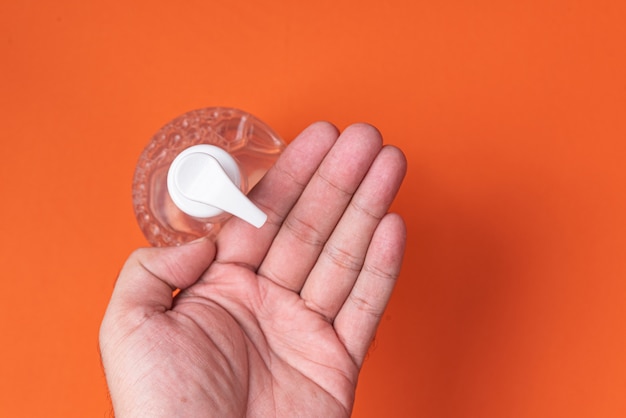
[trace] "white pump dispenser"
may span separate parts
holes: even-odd
[[[186,149],[175,158],[170,167],[167,180],[168,191],[172,200],[180,210],[189,215],[198,218],[208,218],[218,216],[225,212],[229,213],[259,228],[266,222],[267,216],[247,198],[237,185],[240,184],[240,172],[236,162],[227,152],[216,146],[205,144],[199,144]]]
[[[138,224],[145,237],[154,246],[176,246],[204,236],[215,238],[232,215],[242,219],[257,227],[261,227],[268,217],[244,196],[255,186],[276,161],[286,145],[272,128],[256,117],[239,109],[220,107],[210,107],[187,112],[173,119],[156,132],[139,157],[133,180],[133,206]]]

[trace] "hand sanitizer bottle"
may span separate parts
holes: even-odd
[[[247,198],[246,194],[263,176],[274,163],[286,145],[271,128],[257,118],[238,109],[216,107],[196,110],[181,115],[164,126],[156,133],[139,158],[133,181],[133,203],[135,214],[141,230],[153,246],[167,246],[178,245],[205,236],[215,236],[224,222],[233,214],[256,227],[262,227],[267,216]]]

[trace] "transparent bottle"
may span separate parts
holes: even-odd
[[[264,214],[244,196],[263,176],[275,162],[285,147],[285,143],[269,126],[254,116],[237,109],[215,107],[191,111],[180,116],[163,126],[153,137],[140,156],[133,180],[133,205],[137,221],[144,235],[153,246],[169,246],[178,245],[205,236],[215,236],[224,222],[233,214],[259,227],[265,220]]]

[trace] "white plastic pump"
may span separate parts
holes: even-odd
[[[209,218],[218,216],[225,212],[233,215],[259,228],[267,221],[267,215],[251,202],[240,189],[241,175],[237,162],[224,150],[216,146],[207,144],[200,144],[188,148],[181,152],[173,161],[168,171],[167,182],[168,191],[173,202],[180,210],[190,216],[197,218]]]
[[[175,118],[160,128],[148,142],[138,160],[132,186],[133,207],[138,224],[145,237],[154,246],[177,246],[204,236],[215,239],[232,215],[260,228],[268,217],[245,196],[263,177],[274,164],[286,146],[278,134],[265,123],[251,114],[235,108],[217,107],[208,107],[187,112]]]

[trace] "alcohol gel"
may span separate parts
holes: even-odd
[[[133,204],[137,220],[143,233],[153,246],[167,246],[178,245],[200,237],[216,235],[224,223],[232,214],[257,227],[263,226],[267,216],[247,198],[246,194],[263,176],[274,163],[285,147],[284,143],[272,129],[257,118],[240,110],[216,107],[191,111],[180,116],[167,124],[156,133],[139,158],[133,181]]]

